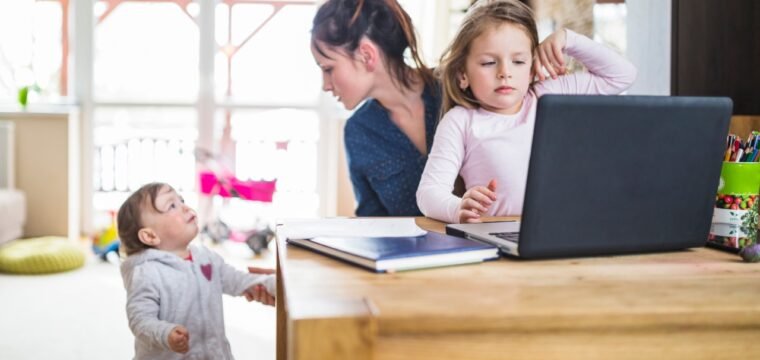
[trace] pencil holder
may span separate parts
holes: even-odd
[[[746,216],[757,216],[757,211],[750,211],[758,200],[758,191],[760,187],[760,162],[724,162],[722,167],[719,185],[716,197],[712,223],[709,239],[710,243],[738,250],[755,242],[756,227],[748,228],[743,225],[750,223],[757,224],[757,219],[747,219]]]

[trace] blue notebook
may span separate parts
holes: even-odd
[[[288,243],[321,253],[377,272],[392,272],[455,265],[481,262],[499,257],[497,247],[475,241],[433,232],[429,232],[424,235],[416,237],[317,237],[309,239],[287,239]]]

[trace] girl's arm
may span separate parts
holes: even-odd
[[[557,50],[558,48],[580,62],[587,68],[589,72],[579,72],[569,75],[559,76],[535,83],[534,90],[538,96],[549,93],[566,94],[593,94],[610,95],[619,94],[629,88],[633,83],[636,77],[636,68],[626,59],[611,49],[588,38],[570,30],[564,29],[557,32],[548,38],[539,46],[538,55],[534,61],[538,61],[549,70],[550,75],[561,74],[563,60]],[[565,35],[563,40],[562,33]]]
[[[461,114],[455,107],[444,116],[436,130],[433,143],[416,195],[418,206],[425,216],[449,223],[459,223],[458,210],[461,202],[460,198],[452,194],[455,181],[463,163],[465,152],[464,142],[465,136],[463,126],[464,122],[455,120],[457,113]]]

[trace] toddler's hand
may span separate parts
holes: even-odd
[[[169,335],[168,340],[169,345],[171,350],[178,353],[187,353],[189,349],[189,334],[186,328],[180,325],[174,327]]]
[[[254,285],[244,291],[244,295],[248,301],[256,301],[266,305],[274,306],[275,302],[275,298],[274,295],[268,293],[263,285]],[[249,273],[260,274],[266,275],[275,273],[274,269],[259,268],[253,267],[248,267]]]
[[[559,29],[541,42],[537,47],[533,65],[537,77],[542,81],[547,78],[542,68],[547,70],[552,79],[556,79],[558,75],[564,75],[566,72],[566,65],[563,53],[566,43],[566,31],[563,29]]]
[[[477,223],[481,222],[480,218],[480,214],[486,213],[491,205],[496,199],[496,195],[495,193],[497,184],[495,179],[492,179],[486,187],[482,186],[477,186],[470,189],[463,195],[458,213],[459,223]]]
[[[266,305],[274,306],[275,301],[275,297],[268,293],[263,285],[254,285],[246,289],[243,293],[245,297],[249,302],[256,301]]]

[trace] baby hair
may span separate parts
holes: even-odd
[[[126,201],[121,206],[118,212],[117,219],[117,225],[119,238],[122,246],[128,256],[142,251],[150,247],[139,240],[138,233],[144,226],[142,222],[142,213],[148,203],[155,211],[160,212],[156,206],[155,202],[160,190],[165,187],[169,187],[169,184],[153,182],[143,186],[128,197]]]

